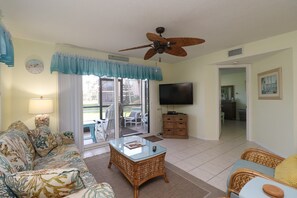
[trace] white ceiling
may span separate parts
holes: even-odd
[[[117,50],[150,43],[144,35],[148,32],[155,32],[155,27],[162,26],[166,28],[163,37],[196,37],[206,39],[205,43],[200,45],[185,47],[188,57],[179,57],[163,54],[154,56],[153,61],[161,57],[163,62],[173,63],[199,56],[212,52],[232,47],[290,31],[297,30],[297,0],[291,0],[177,0],[62,0],[28,0],[24,1],[16,0],[0,0],[0,7],[3,16],[2,21],[14,37],[57,43],[69,44],[125,56],[142,58],[149,48],[121,52]]]

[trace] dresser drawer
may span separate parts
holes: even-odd
[[[166,115],[164,116],[163,117],[163,121],[166,122],[174,122],[175,121],[175,117],[174,116],[170,116]]]
[[[183,129],[186,128],[186,122],[176,122],[176,128],[177,128],[181,129],[179,128]]]
[[[177,122],[186,122],[187,121],[187,117],[185,116],[178,116],[173,119]]]
[[[177,135],[181,135],[182,136],[187,135],[187,130],[185,129],[175,129],[175,132],[173,132]]]
[[[171,128],[169,129],[173,128],[171,129],[176,128],[176,123],[174,122],[163,122],[163,128]]]
[[[174,129],[164,129],[164,133],[167,135],[173,135],[174,133]]]

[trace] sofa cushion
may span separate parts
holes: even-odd
[[[17,172],[15,168],[12,166],[10,162],[5,156],[1,155],[0,156],[0,197],[3,198],[8,198],[15,197],[13,193],[8,187],[5,183],[4,178],[5,180],[5,174],[11,174]]]
[[[297,188],[297,155],[292,155],[294,156],[291,156],[282,161],[276,168],[274,177],[279,180],[287,184],[296,188]]]
[[[49,127],[44,125],[33,130],[30,130],[29,135],[30,136],[34,147],[37,153],[41,156],[45,156],[53,149],[58,146],[58,145],[53,134],[51,132],[49,128]]]
[[[98,197],[111,198],[115,197],[115,195],[113,191],[111,186],[107,183],[98,183],[100,184],[96,184],[88,188],[82,190],[69,196],[66,197],[71,198],[85,198]]]
[[[48,155],[44,157],[38,158],[34,161],[35,166],[34,167],[35,170],[47,168],[77,168],[79,169],[81,173],[89,171],[84,161],[81,157],[76,146],[77,145],[71,144],[69,145],[65,145],[59,146],[53,149]]]
[[[27,145],[23,139],[26,135],[26,134],[20,131],[14,130],[16,129],[13,129],[9,130],[0,137],[0,153],[6,157],[17,171],[33,170],[33,156],[30,150],[27,146]]]
[[[8,186],[18,197],[59,197],[66,196],[70,194],[74,193],[84,188],[82,181],[79,175],[79,171],[76,169],[43,169],[43,170],[19,172],[9,175],[5,176],[5,181]]]
[[[8,159],[4,156],[0,154],[0,172],[4,173],[5,174],[9,174],[16,173],[17,171],[12,165]]]
[[[35,157],[35,151],[33,146],[30,140],[27,135],[29,134],[29,128],[21,121],[17,121],[13,123],[8,127],[8,131],[12,129],[13,129],[24,132],[25,134],[27,134],[22,137],[29,149],[29,150],[33,156],[33,160]]]

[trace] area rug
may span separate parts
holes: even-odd
[[[196,198],[204,198],[221,197],[225,195],[225,193],[206,183],[202,181],[182,170],[169,163],[166,162],[166,171],[169,183],[165,183],[163,177],[154,178],[146,182],[140,186],[139,191],[139,198]],[[98,182],[108,182],[112,186],[114,191],[117,198],[133,198],[133,187],[129,182],[117,168],[113,164],[110,169],[108,169],[109,157],[109,153],[100,155],[84,159],[89,169],[90,173],[92,173]]]
[[[164,139],[158,137],[154,135],[151,136],[143,137],[145,139],[152,142],[156,142]]]
[[[132,129],[128,128],[122,128],[121,130],[121,134],[122,136],[137,135],[141,135],[142,133]]]

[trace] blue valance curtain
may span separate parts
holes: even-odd
[[[133,64],[127,63],[123,63],[97,59],[75,55],[71,55],[57,52],[52,56],[51,65],[51,72],[55,71],[60,72],[66,74],[91,75],[95,75],[101,77],[103,76],[108,77],[114,77],[136,79],[142,79],[155,80],[162,81],[162,72],[159,67],[147,66]]]
[[[14,51],[13,44],[12,42],[10,33],[9,33],[1,22],[0,20],[0,62],[4,63],[10,67],[13,67],[14,65]]]

